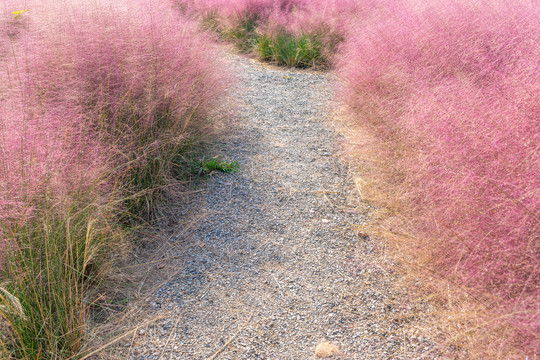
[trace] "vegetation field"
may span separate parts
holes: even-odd
[[[377,0],[166,0],[26,1],[2,0],[0,11],[0,249],[0,357],[22,359],[73,358],[85,353],[85,322],[112,248],[119,248],[128,228],[154,217],[165,189],[172,189],[186,164],[186,151],[211,124],[212,113],[232,79],[217,58],[216,39],[233,42],[239,50],[276,65],[329,70],[337,76],[336,91],[349,130],[347,150],[360,179],[362,196],[376,207],[368,232],[389,242],[390,253],[404,264],[411,284],[422,278],[422,296],[439,304],[439,323],[448,336],[443,346],[458,345],[478,359],[533,359],[540,356],[540,3],[532,0]]]

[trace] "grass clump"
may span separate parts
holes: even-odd
[[[256,49],[258,55],[262,60],[274,63],[278,65],[301,68],[314,67],[320,67],[327,63],[327,60],[323,58],[322,51],[322,45],[316,36],[306,34],[297,36],[281,32],[275,35],[268,35],[264,34],[258,37]]]
[[[93,291],[102,278],[106,267],[103,262],[107,247],[118,240],[113,235],[106,219],[101,219],[93,206],[69,209],[67,213],[61,214],[52,206],[31,217],[12,224],[3,224],[2,233],[9,239],[4,248],[10,250],[4,253],[1,273],[3,280],[0,296],[0,325],[3,329],[3,334],[0,338],[0,353],[4,359],[68,359],[84,350],[85,344],[86,321],[91,304],[97,299],[97,293]]]
[[[86,340],[88,311],[97,297],[97,287],[106,272],[108,261],[125,248],[124,226],[136,226],[155,217],[159,203],[169,189],[179,189],[178,175],[189,170],[189,151],[212,127],[213,110],[226,88],[227,75],[216,58],[211,38],[198,32],[197,25],[177,14],[167,1],[123,1],[101,0],[93,2],[73,1],[69,3],[26,1],[23,13],[18,2],[8,0],[0,11],[0,99],[0,285],[0,358],[5,359],[75,359],[89,349]]]
[[[278,65],[293,67],[329,67],[337,45],[343,41],[347,30],[345,24],[352,18],[371,11],[374,5],[353,0],[336,0],[332,1],[322,0],[311,1],[295,0],[241,0],[237,1],[221,0],[206,0],[202,1],[184,0],[175,0],[181,5],[185,12],[199,18],[204,28],[211,29],[221,34],[223,38],[237,45],[240,50],[246,53],[255,53],[261,60],[272,62]]]
[[[234,43],[237,48],[242,52],[247,53],[251,52],[256,42],[257,35],[256,33],[258,17],[257,15],[248,15],[243,16],[237,21],[235,26],[231,28],[227,28],[221,31],[221,36],[228,41]]]

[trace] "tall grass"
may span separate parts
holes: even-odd
[[[60,67],[63,61],[71,64],[70,75],[74,76],[74,83],[70,89],[61,89],[63,98],[73,96],[86,115],[91,117],[102,139],[115,147],[119,163],[129,164],[128,183],[132,186],[128,190],[135,194],[142,192],[146,194],[132,205],[151,215],[154,208],[153,203],[160,189],[175,173],[174,165],[179,150],[185,147],[188,134],[204,129],[210,110],[226,84],[224,72],[219,70],[213,59],[211,39],[197,33],[196,27],[185,19],[180,19],[166,2],[137,2],[133,4],[119,4],[108,10],[103,9],[98,11],[81,6],[73,7],[72,20],[59,23],[51,34],[64,34],[49,39],[50,45],[45,68]],[[43,82],[49,83],[51,74],[45,70]],[[129,13],[145,13],[144,17],[130,17]]]
[[[79,204],[63,214],[59,214],[53,205],[42,200],[40,206],[49,206],[48,210],[43,210],[21,223],[14,224],[4,229],[4,235],[8,237],[9,251],[4,254],[4,263],[2,273],[5,282],[1,289],[0,300],[2,304],[0,311],[5,332],[2,337],[2,348],[0,352],[4,358],[24,359],[69,358],[83,350],[86,330],[85,324],[89,308],[97,297],[93,290],[103,277],[105,248],[110,245],[106,243],[115,240],[106,220],[99,216],[94,206],[89,205],[84,207]]]
[[[225,90],[229,78],[216,58],[212,39],[199,33],[192,22],[182,17],[165,1],[150,1],[119,2],[104,0],[90,2],[74,1],[6,1],[2,4],[0,23],[0,99],[0,233],[2,285],[0,291],[1,358],[68,359],[84,351],[85,322],[90,304],[96,299],[93,289],[102,277],[108,249],[119,247],[119,220],[152,217],[165,186],[169,186],[179,174],[184,150],[211,124],[212,110]]]
[[[395,215],[394,222],[386,223],[386,228],[402,234],[399,248],[404,258],[422,259],[418,265],[462,288],[482,303],[483,315],[476,313],[477,321],[466,326],[461,335],[472,338],[483,352],[483,358],[521,358],[539,354],[540,315],[538,311],[540,288],[540,240],[540,61],[540,6],[533,1],[439,2],[429,4],[388,2],[387,6],[357,26],[343,46],[338,72],[346,83],[342,95],[356,117],[356,124],[372,135],[371,149],[359,147],[354,150],[378,166],[370,175],[375,185],[365,190],[372,200]],[[467,321],[474,317],[462,314]]]

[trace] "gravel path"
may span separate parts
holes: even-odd
[[[373,240],[358,234],[358,226],[364,221],[366,205],[360,203],[347,167],[336,155],[340,139],[328,124],[332,86],[328,75],[275,69],[234,55],[230,61],[240,76],[240,85],[234,97],[239,103],[238,120],[229,132],[229,136],[217,145],[217,152],[227,159],[239,161],[242,169],[237,173],[216,175],[203,185],[206,189],[193,198],[189,208],[199,220],[190,222],[172,241],[184,244],[183,265],[175,277],[156,292],[149,300],[149,305],[156,314],[167,314],[167,318],[139,331],[130,345],[130,359],[209,359],[220,350],[218,359],[313,359],[315,346],[324,340],[339,346],[342,359],[387,359],[440,358],[430,341],[417,334],[415,318],[421,304],[410,305],[401,293],[392,288],[392,275],[380,265],[380,246]]]

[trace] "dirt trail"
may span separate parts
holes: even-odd
[[[380,248],[375,240],[359,236],[357,228],[364,221],[366,205],[360,202],[347,167],[336,155],[341,137],[328,124],[331,108],[332,88],[330,78],[324,74],[276,69],[233,55],[230,62],[240,76],[240,85],[233,95],[238,102],[238,118],[231,127],[230,135],[217,145],[217,151],[225,159],[239,161],[241,168],[238,173],[215,175],[203,186],[207,189],[193,197],[187,209],[195,216],[180,219],[179,232],[170,240],[179,245],[182,263],[175,277],[159,289],[147,302],[154,314],[166,314],[167,318],[140,330],[129,344],[129,359],[215,359],[256,359],[314,359],[314,347],[324,340],[338,345],[344,359],[386,359],[441,358],[429,340],[420,336],[413,321],[418,311],[424,311],[421,304],[410,304],[403,295],[392,288],[392,275],[381,265]]]

